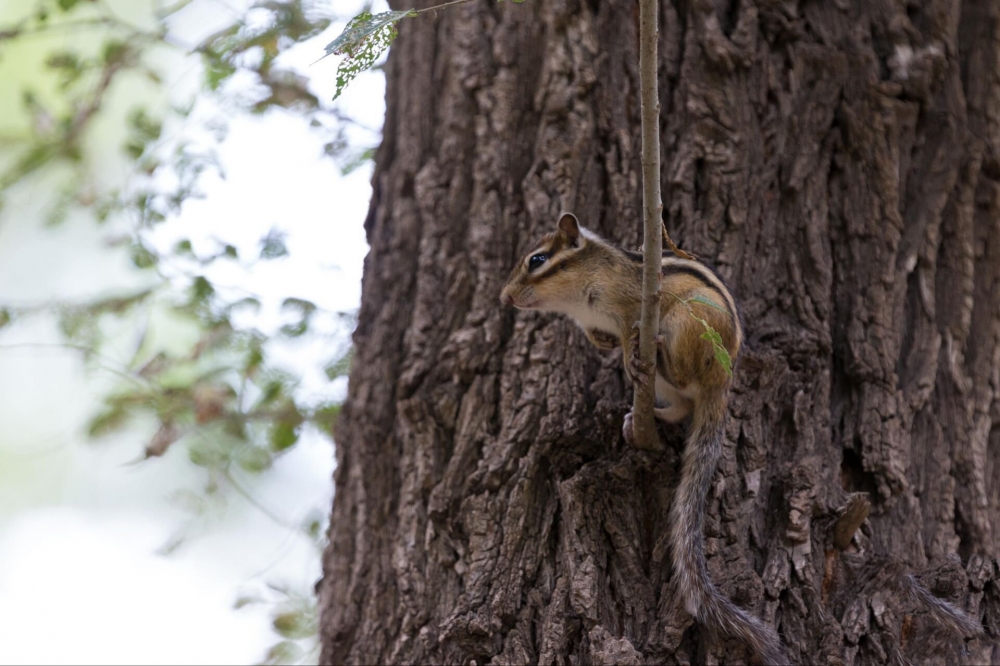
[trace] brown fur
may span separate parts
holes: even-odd
[[[611,348],[608,338],[614,335],[629,354],[634,323],[639,320],[641,289],[641,261],[635,261],[635,255],[593,237],[589,238],[582,232],[575,241],[560,228],[542,238],[514,268],[502,293],[502,300],[523,309],[564,311],[567,304],[592,309],[615,324],[613,328],[594,328],[580,322],[592,343],[603,349]],[[704,326],[696,317],[704,320],[719,333],[732,359],[736,359],[742,339],[739,316],[718,288],[698,276],[673,270],[676,260],[671,253],[665,253],[661,289],[659,329],[664,338],[657,358],[668,366],[657,368],[664,376],[672,377],[680,389],[696,383],[704,390],[729,388],[730,376],[716,360],[711,343],[701,337],[705,332]],[[552,255],[542,270],[532,273],[528,268],[530,257],[540,252]],[[711,301],[716,307],[690,300],[696,296]],[[709,268],[697,264],[705,275],[713,275]]]
[[[718,333],[732,360],[736,360],[742,341],[742,330],[734,299],[721,280],[705,265],[664,252],[662,261],[659,342],[657,356],[657,418],[674,422],[693,416],[683,457],[682,476],[670,513],[675,581],[687,608],[699,621],[745,641],[767,664],[788,664],[779,640],[772,630],[731,603],[714,586],[708,574],[703,551],[703,507],[721,453],[731,377],[716,359],[712,343],[701,336],[706,332],[702,319]],[[555,232],[544,237],[515,267],[501,295],[501,301],[519,308],[561,312],[575,318],[594,345],[607,350],[621,344],[624,358],[630,359],[638,337],[633,330],[640,317],[641,256],[618,248],[581,229],[574,215],[563,214]],[[549,258],[532,272],[530,258],[541,252]],[[636,378],[627,361],[624,367],[634,382]],[[626,418],[626,439],[630,434],[630,413]],[[666,383],[661,395],[661,381]]]

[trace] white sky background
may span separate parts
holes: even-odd
[[[270,629],[267,606],[232,607],[239,595],[261,591],[266,581],[284,582],[308,591],[320,574],[318,557],[309,542],[229,491],[227,505],[199,524],[191,539],[168,557],[155,553],[190,520],[172,498],[178,490],[201,487],[205,478],[177,446],[163,458],[130,467],[152,433],[143,426],[94,444],[83,433],[110,379],[85,370],[76,353],[55,347],[17,347],[62,341],[51,319],[15,324],[0,332],[0,658],[0,663],[255,663],[278,638]],[[259,325],[271,331],[280,323],[279,300],[292,294],[332,310],[354,310],[359,302],[361,269],[366,247],[362,225],[370,196],[370,167],[344,177],[322,151],[323,138],[292,115],[274,111],[262,117],[233,117],[220,153],[227,179],[210,175],[201,181],[205,199],[186,203],[180,219],[167,222],[158,238],[164,248],[180,237],[191,238],[196,249],[214,249],[213,236],[239,246],[242,256],[255,256],[260,238],[273,226],[288,232],[289,258],[257,264],[249,273],[220,265],[211,278],[257,293],[264,303]],[[27,303],[97,294],[142,284],[149,279],[100,247],[107,232],[84,220],[71,220],[58,229],[44,229],[35,203],[45,199],[44,187],[10,200],[0,215],[0,302]],[[247,481],[256,500],[291,524],[300,524],[316,507],[327,513],[332,495],[333,449],[328,439],[310,432],[265,475]],[[299,68],[321,101],[332,98],[337,60],[332,57],[310,66],[343,23],[282,57],[278,64]],[[382,75],[371,72],[355,81],[338,103],[348,114],[379,128],[384,110]],[[333,351],[321,342],[283,347],[277,357],[305,374],[304,391],[327,395],[331,390],[320,370]],[[362,7],[356,0],[335,0],[338,14]],[[332,390],[343,396],[343,383]]]

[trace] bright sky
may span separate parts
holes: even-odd
[[[130,467],[150,432],[142,426],[95,444],[81,434],[109,379],[84,370],[76,354],[56,346],[16,347],[60,342],[51,320],[10,326],[0,333],[0,628],[0,663],[256,663],[279,637],[270,631],[267,607],[255,605],[233,610],[234,601],[243,594],[266,593],[265,582],[280,582],[308,591],[320,574],[318,556],[306,540],[230,492],[229,502],[169,557],[155,552],[187,527],[188,515],[178,507],[178,492],[205,483],[178,446],[161,459]],[[221,154],[227,179],[208,177],[201,184],[207,198],[186,204],[181,219],[167,223],[160,241],[191,237],[196,249],[216,235],[252,254],[261,236],[274,226],[288,232],[289,259],[258,264],[251,273],[221,268],[215,279],[263,295],[262,326],[276,326],[280,299],[293,294],[335,311],[357,308],[362,264],[367,249],[362,224],[368,207],[370,167],[344,178],[322,151],[322,138],[294,117],[274,112],[262,118],[233,118]],[[98,292],[143,280],[121,262],[102,259],[101,243],[106,233],[87,222],[71,221],[57,230],[43,229],[33,205],[45,194],[27,191],[0,212],[0,302],[32,302]],[[328,439],[312,434],[259,479],[246,480],[257,502],[289,524],[298,525],[318,508],[327,513],[332,495],[333,449]],[[331,99],[336,63],[332,58],[309,67],[342,24],[286,55],[284,63],[309,75],[318,98]],[[376,127],[382,125],[383,77],[372,74],[359,78],[343,96],[340,108]],[[328,394],[331,389],[319,370],[332,354],[328,345],[317,343],[279,350],[279,360],[305,373],[305,391]]]

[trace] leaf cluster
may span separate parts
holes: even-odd
[[[250,107],[253,113],[262,113],[272,107],[294,108],[302,112],[317,110],[320,102],[308,89],[306,78],[274,65],[278,56],[292,46],[316,36],[329,26],[330,19],[314,10],[311,2],[304,0],[279,1],[265,0],[252,6],[252,15],[241,19],[208,37],[196,49],[202,56],[205,69],[205,82],[208,90],[217,91],[239,71],[251,71],[266,92]]]
[[[197,45],[184,45],[169,31],[168,20],[199,0],[178,0],[158,13],[153,28],[141,28],[119,17],[105,0],[41,0],[24,20],[0,27],[0,58],[39,34],[61,36],[39,61],[52,86],[37,80],[26,80],[20,92],[24,129],[0,137],[0,198],[11,188],[43,177],[49,196],[44,217],[49,224],[60,224],[73,212],[87,212],[98,222],[131,222],[127,231],[108,238],[108,247],[120,249],[154,286],[91,301],[49,302],[30,305],[0,303],[0,330],[37,316],[56,317],[67,348],[79,351],[91,369],[118,378],[87,425],[87,434],[96,441],[148,431],[137,447],[137,463],[152,464],[162,456],[183,456],[203,473],[203,488],[178,490],[174,499],[192,514],[192,522],[236,494],[279,522],[284,521],[254,497],[247,484],[297,448],[310,428],[330,433],[340,413],[340,403],[301,392],[299,378],[275,361],[275,342],[328,334],[341,342],[353,324],[352,314],[330,313],[304,298],[288,297],[281,306],[289,321],[272,335],[247,325],[246,314],[262,307],[260,297],[216,284],[210,267],[219,260],[247,266],[288,256],[289,251],[283,231],[274,228],[261,238],[256,253],[219,238],[214,249],[182,238],[166,250],[153,241],[153,231],[181,211],[186,202],[202,196],[199,185],[207,174],[225,175],[212,142],[176,136],[177,126],[197,124],[215,142],[225,139],[226,118],[195,113],[196,99],[161,107],[139,105],[116,117],[118,106],[110,102],[114,89],[138,82],[165,93],[165,74],[157,52],[165,49],[193,56],[205,66],[200,98],[232,112],[264,113],[274,108],[290,109],[320,131],[344,137],[343,129],[351,120],[320,104],[301,76],[278,65],[279,56],[293,46],[320,34],[331,22],[311,0],[263,0]],[[315,640],[315,600],[286,593],[275,602],[275,629],[283,638],[269,657],[285,663],[313,657],[302,645]],[[131,174],[124,182],[104,186],[92,134],[96,121],[121,124],[127,131],[119,151]],[[328,154],[355,167],[371,159],[372,149],[331,140]],[[350,348],[337,341],[326,369],[331,382],[344,375],[350,363]],[[322,548],[325,537],[325,518],[321,515],[293,528]],[[249,75],[256,84],[252,98],[238,97],[227,84],[238,74]],[[182,528],[160,551],[168,553],[183,545],[190,531]],[[133,347],[132,357],[121,361],[124,328]],[[16,345],[0,345],[0,353],[11,352]]]
[[[41,0],[35,12],[14,25],[0,25],[0,56],[24,39],[41,34],[65,34],[71,36],[45,56],[44,64],[56,82],[54,93],[41,94],[30,80],[20,92],[24,114],[32,120],[27,131],[4,137],[4,153],[0,158],[0,194],[50,164],[69,167],[48,216],[51,223],[61,222],[73,207],[90,208],[101,222],[119,210],[136,209],[145,223],[156,223],[181,206],[185,199],[200,195],[193,185],[204,168],[215,167],[213,151],[178,145],[164,155],[162,132],[166,124],[183,121],[193,111],[193,103],[153,115],[148,109],[133,109],[127,120],[131,132],[122,149],[135,164],[136,172],[158,181],[164,165],[184,171],[174,192],[148,207],[150,193],[96,192],[91,175],[95,169],[84,140],[97,117],[101,117],[111,92],[121,82],[137,75],[155,87],[165,82],[157,52],[164,49],[201,56],[206,91],[224,94],[227,82],[240,72],[256,81],[254,96],[246,99],[230,95],[227,104],[240,100],[241,109],[258,115],[274,108],[294,109],[319,127],[326,127],[320,118],[330,113],[309,90],[306,78],[276,64],[277,57],[293,46],[319,34],[328,27],[332,19],[317,9],[315,0],[263,0],[254,4],[234,21],[196,45],[180,44],[168,29],[168,20],[192,4],[193,0],[183,0],[159,12],[155,29],[141,29],[119,16],[105,0]],[[225,122],[205,128],[223,139]]]
[[[695,303],[719,310],[731,316],[726,309],[720,307],[713,301],[701,295],[696,295],[689,299],[681,299],[677,297],[680,302],[686,306],[690,315],[704,327],[705,331],[700,338],[709,342],[712,346],[716,361],[720,364],[729,376],[733,377],[732,366],[732,358],[724,345],[720,333],[710,325],[707,320],[696,315],[690,304]]]
[[[281,637],[280,641],[271,647],[261,663],[265,665],[314,662],[319,654],[319,644],[317,638],[319,626],[319,618],[316,597],[312,595],[299,593],[286,586],[270,584],[267,590],[268,596],[277,597],[275,604],[276,609],[272,616],[272,628]],[[236,608],[266,602],[264,595],[245,595],[236,601]]]

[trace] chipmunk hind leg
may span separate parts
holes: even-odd
[[[658,373],[656,380],[656,406],[653,412],[656,418],[668,423],[679,423],[689,416],[693,409],[693,402],[682,395],[679,390]]]
[[[661,319],[656,372],[656,393],[657,403],[654,411],[656,418],[669,423],[677,423],[684,420],[692,413],[700,388],[695,371],[698,364],[683,356],[692,353],[684,339],[691,334],[687,329],[689,316],[686,312],[679,313],[677,308],[667,312]]]

